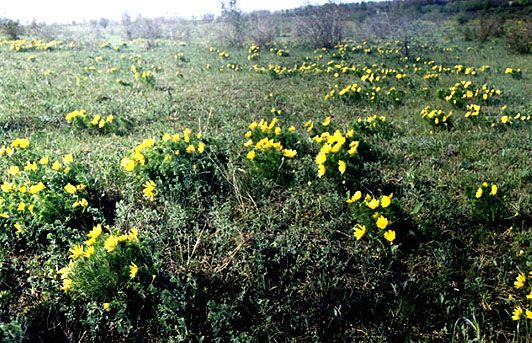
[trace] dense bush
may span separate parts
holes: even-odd
[[[506,31],[505,35],[507,44],[510,49],[518,53],[526,54],[531,52],[532,48],[532,20],[527,20],[525,21],[517,21],[511,22],[507,24],[505,29]]]

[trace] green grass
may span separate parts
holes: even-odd
[[[337,83],[341,87],[361,80],[355,75],[297,75],[276,79],[253,71],[251,65],[281,64],[290,67],[314,55],[313,51],[289,45],[290,57],[276,57],[264,48],[258,61],[247,61],[245,49],[229,49],[230,57],[223,61],[198,38],[183,46],[167,41],[150,50],[134,42],[121,51],[84,47],[43,52],[14,52],[6,46],[0,47],[0,141],[8,143],[16,137],[30,137],[32,145],[51,153],[73,153],[92,183],[95,217],[122,229],[138,226],[158,270],[153,286],[119,298],[126,304],[108,313],[91,299],[70,297],[59,290],[55,271],[66,264],[69,246],[59,244],[29,255],[4,241],[0,256],[0,333],[30,340],[146,340],[269,341],[528,341],[532,321],[522,319],[519,327],[511,318],[512,307],[506,300],[519,269],[526,272],[531,267],[532,181],[532,121],[504,128],[500,123],[500,106],[487,107],[492,119],[499,121],[494,127],[485,122],[472,123],[462,116],[466,110],[456,109],[437,97],[437,91],[464,79],[502,89],[501,105],[530,116],[530,55],[511,55],[501,42],[489,42],[480,46],[455,39],[451,42],[442,40],[430,48],[413,47],[411,61],[416,57],[452,68],[456,64],[478,68],[490,64],[490,71],[473,76],[448,74],[431,83],[407,69],[407,80],[389,82],[406,92],[400,105],[324,100],[324,95]],[[244,135],[251,121],[272,118],[271,107],[281,110],[281,126],[295,125],[302,131],[304,122],[332,115],[334,125],[347,128],[358,118],[374,114],[387,116],[391,133],[360,134],[374,154],[364,161],[360,175],[340,181],[329,178],[318,179],[312,155],[297,161],[291,186],[281,186],[265,179],[253,179],[245,164]],[[142,199],[141,188],[120,168],[120,160],[145,138],[181,131],[188,127],[215,140],[216,148],[227,160],[211,154],[221,186],[210,189],[194,184],[161,194],[153,204]],[[393,248],[377,240],[355,240],[352,229],[357,220],[345,205],[346,193],[357,190],[378,194],[393,194],[399,205],[397,241]],[[67,113],[78,109],[120,117],[131,123],[123,135],[101,135],[75,129],[63,119]],[[498,184],[506,215],[491,222],[475,216],[467,192],[474,192],[484,180]],[[343,62],[369,67],[406,68],[398,54],[376,54],[377,46],[393,46],[394,42],[374,42],[372,54],[353,54]],[[454,126],[449,130],[434,128],[419,116],[425,106],[454,111]],[[137,55],[148,65],[160,66],[154,87],[137,82],[129,69]],[[518,80],[504,73],[505,67],[520,68],[525,76]],[[77,233],[70,244],[77,244],[90,227],[70,227]],[[227,63],[239,63],[241,71],[217,70]],[[180,51],[190,62],[178,62],[173,56]],[[131,82],[130,87],[115,83],[116,78]],[[90,74],[84,69],[90,64],[97,69]],[[119,69],[114,75],[106,72],[112,66]],[[331,60],[327,54],[321,64]]]

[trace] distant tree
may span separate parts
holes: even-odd
[[[12,39],[13,40],[18,39],[23,32],[23,29],[19,22],[20,21],[16,21],[6,18],[1,17],[3,18],[0,18],[0,32],[4,34],[8,39]]]
[[[100,18],[99,20],[99,24],[102,28],[106,29],[108,26],[110,22],[110,20],[106,18]]]
[[[122,14],[121,23],[122,25],[126,36],[128,40],[131,40],[132,38],[132,25],[131,18],[127,12],[125,12]]]
[[[343,39],[344,31],[341,21],[341,14],[340,7],[331,0],[327,4],[320,6],[314,6],[308,5],[299,9],[295,25],[295,36],[303,43],[315,47],[323,47],[330,48],[334,46]]]
[[[221,10],[221,20],[226,23],[229,30],[227,33],[226,38],[230,45],[240,45],[244,42],[245,26],[245,20],[244,16],[242,12],[238,7],[237,0],[220,0]]]
[[[214,21],[215,15],[210,13],[206,14],[204,14],[201,18],[202,21],[205,22],[210,22]]]

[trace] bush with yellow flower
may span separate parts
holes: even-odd
[[[80,109],[68,113],[65,117],[65,120],[74,127],[81,130],[87,130],[94,133],[105,134],[113,133],[116,134],[124,134],[128,123],[124,119],[117,117],[113,114],[104,115],[98,114],[89,115],[86,110]]]
[[[195,133],[187,127],[181,132],[173,134],[165,133],[159,138],[151,138],[145,139],[130,151],[121,161],[122,168],[139,189],[142,188],[142,197],[151,203],[167,191],[184,192],[199,188],[207,193],[209,186],[213,188],[221,187],[220,180],[217,176],[220,161],[224,159],[224,154],[218,150],[217,145],[212,141],[204,138],[202,133]]]
[[[276,116],[270,121],[263,119],[251,123],[245,135],[246,140],[243,145],[245,150],[245,159],[251,175],[254,177],[262,177],[276,181],[277,183],[284,184],[291,180],[290,174],[294,167],[293,160],[300,157],[304,150],[301,137],[294,126],[287,126],[281,124]]]
[[[372,240],[380,236],[379,241],[389,244],[393,244],[397,237],[397,224],[395,221],[395,207],[393,193],[386,195],[376,196],[370,193],[365,194],[359,190],[347,197],[346,202],[351,210],[352,217],[356,222],[353,228],[353,234],[357,240],[361,240],[366,237]]]
[[[88,181],[81,166],[75,162],[73,154],[59,155],[44,154],[26,138],[17,138],[10,143],[0,146],[0,224],[2,228],[0,235],[8,245],[12,237],[23,238],[28,242],[43,243],[43,235],[48,232],[47,225],[59,221],[67,226],[70,222],[77,222],[86,215],[89,205]]]
[[[135,227],[125,231],[97,224],[86,235],[85,241],[72,245],[68,251],[68,256],[63,267],[57,269],[57,287],[77,304],[85,309],[86,320],[96,322],[106,316],[116,323],[133,319],[146,308],[155,307],[155,302],[153,296],[157,290],[154,284],[158,274],[153,257],[146,241]]]

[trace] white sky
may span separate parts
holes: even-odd
[[[0,15],[12,19],[27,23],[34,19],[39,22],[58,23],[69,23],[73,21],[96,19],[103,17],[119,21],[123,12],[127,11],[133,19],[138,13],[145,17],[170,16],[180,16],[184,17],[197,16],[207,13],[220,14],[220,0],[81,0],[0,0]],[[239,8],[247,12],[260,9],[273,10],[296,8],[308,2],[312,4],[322,4],[327,0],[237,0]],[[346,2],[356,2],[352,0]]]

